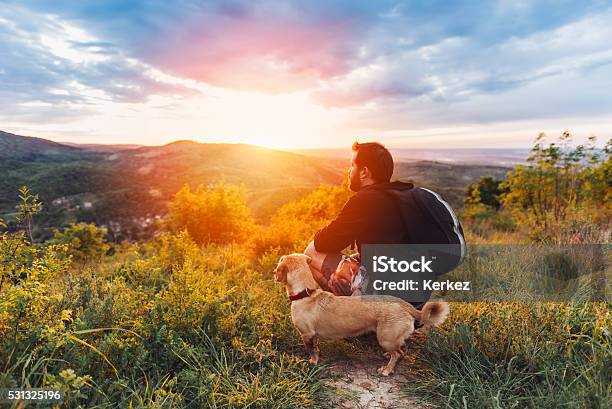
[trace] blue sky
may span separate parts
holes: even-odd
[[[345,1],[341,2],[235,1],[151,1],[0,1],[0,129],[62,141],[82,142],[159,144],[186,138],[207,142],[243,142],[283,148],[298,147],[348,146],[353,139],[376,139],[395,147],[527,147],[540,130],[554,137],[569,128],[579,142],[593,134],[605,141],[612,132],[612,3],[608,1]]]

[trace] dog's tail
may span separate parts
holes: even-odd
[[[438,326],[444,322],[448,316],[450,311],[450,308],[448,303],[444,301],[431,301],[426,303],[422,309],[421,322],[426,325]]]

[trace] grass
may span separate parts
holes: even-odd
[[[29,272],[30,280],[4,288],[0,300],[0,387],[58,387],[66,393],[65,407],[219,408],[328,407],[331,390],[323,381],[330,373],[309,364],[291,320],[283,287],[274,284],[270,272],[279,257],[274,250],[257,259],[245,246],[198,246],[186,235],[163,234],[149,243],[119,245],[114,255],[88,265],[79,264],[68,267],[42,253]],[[449,408],[610,408],[612,375],[611,303],[589,303],[453,302],[451,316],[441,330],[432,332],[417,354],[418,381],[407,384],[404,392]],[[375,347],[355,340],[326,343],[325,350],[352,348],[353,354],[365,353]]]
[[[310,365],[301,352],[300,342],[290,322],[288,304],[282,291],[265,272],[273,269],[268,261],[249,260],[237,247],[218,248],[213,246],[201,249],[185,235],[167,236],[145,245],[128,245],[98,267],[70,269],[41,285],[37,296],[28,298],[27,309],[12,301],[24,296],[19,285],[5,289],[0,300],[1,312],[20,312],[14,315],[2,314],[0,345],[0,387],[58,387],[66,393],[66,407],[219,408],[326,407],[326,392],[321,382],[323,375],[320,368]]]
[[[424,346],[420,359],[428,365],[423,380],[405,385],[407,391],[436,401],[441,407],[462,408],[608,408],[612,402],[612,338],[610,322],[612,316],[611,303],[533,303],[454,303],[450,321],[445,324],[443,331],[434,332]]]
[[[31,245],[23,234],[0,232],[0,387],[23,388],[40,387],[61,389],[66,393],[65,407],[109,408],[114,407],[141,408],[294,408],[329,407],[331,390],[324,381],[330,374],[323,368],[310,365],[290,318],[290,307],[282,286],[273,283],[271,271],[280,256],[312,237],[312,231],[338,212],[346,197],[340,188],[323,188],[279,212],[251,243],[198,245],[185,233],[161,233],[151,241],[113,245],[113,255],[92,257],[97,251],[87,252],[89,262],[77,262],[65,256],[71,243]],[[573,302],[510,302],[532,289],[533,271],[548,278],[576,279],[571,260],[526,246],[500,247],[471,248],[471,260],[452,275],[470,274],[473,281],[497,290],[486,294],[492,302],[453,302],[450,319],[421,345],[413,363],[418,381],[405,385],[405,392],[447,408],[607,408],[612,406],[611,302],[579,302],[590,294],[581,292],[583,281]],[[372,352],[377,347],[354,340],[326,342],[324,351],[351,351],[347,356]],[[478,242],[475,234],[467,235],[471,243],[502,243],[515,232],[498,232],[486,226],[490,234]],[[568,266],[567,273],[557,278],[559,266]],[[586,253],[579,255],[589,262],[597,259]],[[610,265],[607,251],[604,265]]]

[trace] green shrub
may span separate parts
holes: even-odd
[[[545,135],[539,134],[526,165],[518,165],[509,173],[507,178],[499,187],[505,190],[500,196],[503,206],[511,211],[518,224],[528,227],[534,241],[550,243],[566,243],[603,242],[609,240],[610,231],[609,227],[612,215],[612,139],[608,141],[603,155],[595,147],[595,137],[590,138],[588,145],[570,146],[571,134],[565,131],[558,141],[544,145]]]
[[[92,223],[88,224],[84,223],[73,224],[61,230],[54,230],[53,238],[48,243],[54,245],[61,244],[66,246],[66,254],[72,257],[75,262],[97,261],[102,256],[107,253],[111,246],[106,242],[107,229],[103,227],[99,227]]]
[[[500,195],[506,191],[500,187],[502,186],[502,180],[496,180],[489,176],[485,176],[480,178],[475,184],[469,184],[466,190],[466,195],[465,204],[473,205],[480,204],[491,207],[497,210],[501,207]]]
[[[63,389],[68,397],[65,406],[164,407],[316,407],[324,404],[320,370],[309,365],[302,353],[293,354],[300,342],[289,318],[288,304],[282,290],[267,273],[271,264],[260,270],[260,264],[249,262],[248,249],[235,246],[199,248],[186,232],[176,236],[166,233],[149,243],[122,247],[112,258],[105,258],[100,268],[74,268],[67,273],[69,259],[48,259],[48,254],[57,254],[58,248],[42,247],[28,266],[27,279],[3,289],[0,299],[0,361],[6,364],[0,369],[0,387],[55,387]],[[55,271],[41,267],[53,265],[57,263]],[[36,265],[39,273],[30,273]]]

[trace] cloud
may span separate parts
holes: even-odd
[[[32,1],[28,5],[39,12],[50,13],[66,21],[86,27],[97,36],[117,46],[124,54],[176,76],[185,77],[216,86],[238,89],[253,89],[272,93],[292,91],[312,86],[316,81],[347,72],[357,49],[361,35],[367,33],[369,22],[363,6],[351,6],[349,2],[330,5],[313,3],[265,2],[218,2],[180,1],[171,3],[158,1],[137,1],[121,3],[57,2],[52,3]]]
[[[408,65],[416,64],[405,55],[442,43],[450,38],[464,38],[483,49],[516,38],[556,28],[602,8],[597,3],[587,4],[577,1],[566,1],[562,7],[555,1],[516,2],[378,1],[299,2],[295,1],[210,1],[182,0],[170,3],[157,0],[121,2],[33,1],[25,2],[31,8],[86,27],[94,34],[118,47],[124,54],[176,76],[185,77],[219,87],[274,93],[290,92],[312,88],[323,82],[318,98],[343,103],[350,99],[342,88],[335,97],[330,82],[368,66],[376,59],[390,60],[397,56]],[[391,84],[364,84],[364,89],[357,91],[356,101],[367,100],[374,94],[395,96],[420,94],[427,79],[421,79],[418,84],[406,84],[402,78],[394,78]],[[398,69],[388,68],[394,74]]]
[[[307,95],[306,101],[329,113],[329,123],[344,122],[347,133],[364,129],[393,131],[455,125],[587,116],[608,114],[612,103],[612,52],[608,49],[612,39],[612,8],[606,2],[558,1],[364,1],[252,1],[146,0],[89,2],[28,0],[4,2],[0,14],[0,102],[4,107],[0,117],[24,122],[67,121],[94,113],[102,118],[109,109],[116,115],[130,116],[135,105],[145,105],[161,94],[169,107],[195,105],[193,116],[218,116],[215,106],[233,106],[228,101],[250,100],[252,95],[278,96]],[[154,115],[168,114],[178,122],[185,111],[158,109]],[[248,113],[237,111],[231,117],[246,118]],[[253,111],[252,106],[237,104],[242,109]]]
[[[515,117],[517,111],[529,116],[545,112],[548,108],[535,106],[534,101],[546,101],[555,107],[554,98],[560,97],[558,87],[575,90],[563,111],[573,110],[577,112],[599,112],[609,109],[612,98],[597,90],[612,86],[612,52],[608,49],[612,40],[612,29],[606,22],[612,20],[612,8],[602,12],[582,18],[549,30],[535,32],[522,37],[513,36],[501,41],[485,46],[479,37],[448,37],[427,45],[416,47],[412,44],[374,59],[369,66],[357,68],[345,76],[329,81],[312,94],[313,99],[327,106],[343,107],[373,103],[388,107],[389,103],[407,107],[417,106],[418,110],[428,106],[433,119],[447,117],[454,111],[466,115],[465,106],[472,106],[474,111],[491,112],[495,109],[489,105],[481,107],[479,102],[486,100],[496,101],[500,112],[488,118],[483,115],[467,115],[463,120],[478,118],[482,121]],[[518,105],[510,108],[502,103],[510,99]],[[575,106],[572,100],[584,100],[584,105]],[[520,108],[530,106],[530,112]],[[547,84],[556,84],[549,88]]]
[[[101,41],[78,26],[63,21],[56,16],[32,11],[19,6],[5,5],[0,14],[0,81],[4,84],[0,90],[0,101],[3,105],[2,117],[14,119],[33,120],[38,112],[40,121],[56,116],[69,118],[90,113],[92,108],[98,101],[141,102],[154,94],[192,95],[194,90],[157,80],[150,74],[151,67],[125,55],[122,50],[112,43]]]

